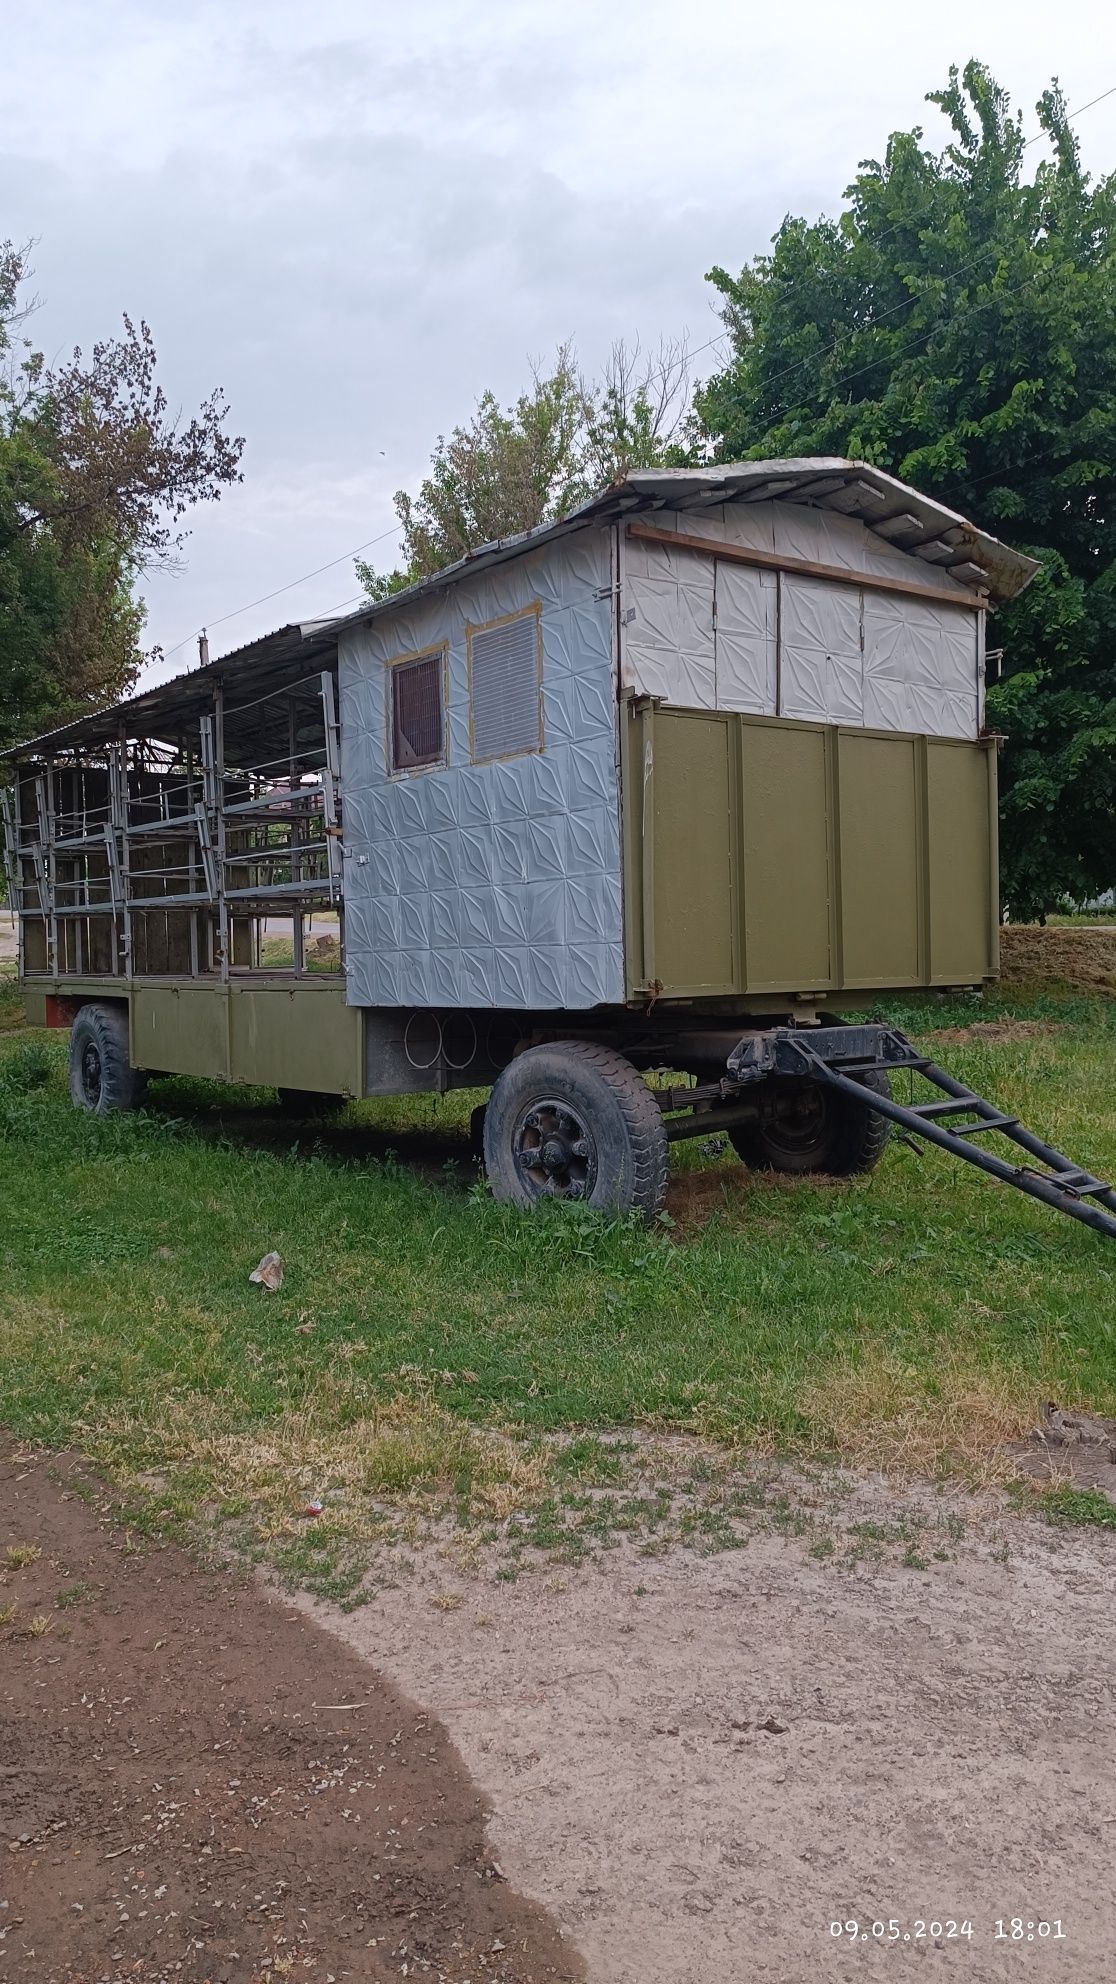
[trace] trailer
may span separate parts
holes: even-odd
[[[483,1089],[483,1160],[496,1197],[528,1205],[545,1195],[651,1216],[663,1200],[670,1142],[723,1129],[744,1163],[797,1172],[855,1173],[878,1161],[891,1125],[968,1160],[1103,1231],[1116,1234],[1112,1189],[932,1065],[896,1032],[858,1017],[888,995],[987,986],[998,972],[996,746],[984,722],[985,620],[1032,579],[1034,562],[865,462],[814,457],[631,474],[554,524],[485,547],[416,587],[338,619],[294,625],[16,749],[3,802],[5,864],[29,1019],[71,1029],[71,1090],[76,1106],[101,1112],[137,1104],[152,1073],[272,1086],[296,1109],[342,1098]],[[897,1069],[931,1087],[930,1101],[896,1101]],[[1004,1160],[977,1141],[990,1133],[1016,1146]]]

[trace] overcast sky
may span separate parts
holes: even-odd
[[[511,400],[526,382],[529,359],[572,337],[591,370],[618,335],[653,345],[664,332],[702,345],[718,328],[704,274],[713,261],[735,268],[764,247],[786,212],[834,211],[859,159],[880,154],[890,130],[919,123],[938,145],[943,121],[922,99],[973,53],[990,63],[1034,128],[1033,101],[1054,72],[1077,107],[1116,83],[1116,8],[1082,1],[982,0],[962,10],[804,0],[782,8],[739,0],[642,0],[638,6],[498,0],[314,0],[176,0],[56,0],[37,8],[0,0],[0,237],[35,238],[36,339],[53,355],[113,332],[124,309],[152,323],[168,396],[188,409],[217,383],[230,395],[234,430],[245,434],[244,484],[194,519],[183,570],[148,584],[149,638],[165,648],[169,674],[194,661],[196,628],[207,622],[215,654],[285,622],[350,604],[356,591],[349,551],[386,532],[367,555],[391,563],[394,490],[417,483],[437,434],[465,416],[485,385]],[[1116,165],[1116,96],[1081,116],[1082,151],[1094,171]],[[248,604],[335,559],[332,568],[256,606]]]

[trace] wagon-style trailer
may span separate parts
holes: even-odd
[[[3,815],[9,899],[19,914],[21,975],[31,1021],[70,1027],[74,1102],[96,1112],[135,1104],[151,1071],[275,1086],[293,1102],[491,1086],[482,1126],[485,1165],[496,1196],[526,1204],[545,1194],[649,1215],[662,1203],[670,1141],[723,1129],[747,1164],[847,1175],[876,1163],[892,1121],[1112,1234],[1116,1193],[920,1056],[898,1032],[854,1018],[887,994],[984,986],[997,974],[996,742],[984,728],[985,618],[1033,577],[1035,563],[868,464],[825,457],[631,474],[557,523],[490,545],[421,584],[342,619],[290,627],[17,749]],[[928,1077],[935,1099],[898,1103],[888,1077],[899,1068]],[[997,1159],[977,1139],[999,1132],[1017,1148]],[[312,934],[336,917],[336,944]]]

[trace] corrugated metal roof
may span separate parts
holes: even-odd
[[[331,657],[336,647],[336,620],[289,624],[128,699],[43,734],[2,754],[8,758],[30,752],[47,753],[74,743],[103,744],[116,739],[124,727],[130,737],[148,735],[170,741],[178,729],[212,708],[212,691],[218,683],[235,689],[236,704],[250,704],[266,692],[292,685]],[[145,730],[145,719],[151,718],[150,728]]]
[[[689,469],[652,469],[632,472],[551,525],[479,546],[467,556],[403,592],[357,610],[336,623],[338,627],[362,624],[488,567],[592,522],[654,509],[695,510],[735,501],[781,500],[822,506],[856,517],[899,548],[949,571],[976,564],[986,576],[978,580],[994,604],[1002,604],[1022,591],[1039,569],[1037,562],[984,532],[964,517],[870,464],[844,458],[819,457],[766,460]],[[908,517],[911,525],[901,530],[897,527]]]
[[[554,523],[483,545],[436,574],[399,593],[332,620],[290,624],[107,710],[75,721],[3,755],[58,748],[75,742],[104,743],[119,733],[122,722],[135,736],[147,715],[170,732],[204,704],[215,682],[234,682],[239,699],[296,679],[314,660],[332,652],[341,630],[368,623],[588,524],[655,509],[695,511],[725,503],[776,500],[820,506],[856,517],[894,546],[951,574],[962,587],[986,591],[992,605],[1002,604],[1024,590],[1039,568],[1037,562],[983,531],[966,518],[871,464],[839,457],[803,457],[687,468],[635,470]]]

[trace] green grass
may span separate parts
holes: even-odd
[[[982,1471],[1001,1442],[1025,1431],[1043,1397],[1100,1413],[1116,1412],[1116,1247],[950,1160],[892,1145],[874,1177],[847,1183],[761,1179],[690,1144],[677,1151],[669,1221],[649,1231],[570,1208],[527,1217],[496,1206],[476,1183],[466,1144],[471,1094],[351,1107],[329,1127],[292,1123],[268,1096],[166,1081],[145,1113],[98,1120],[71,1111],[65,1091],[63,1039],[27,1030],[0,1034],[0,1374],[3,1422],[24,1438],[82,1447],[173,1525],[205,1512],[234,1524],[254,1511],[255,1534],[304,1564],[322,1552],[322,1579],[342,1575],[329,1555],[331,1498],[360,1497],[366,1534],[384,1534],[384,1509],[438,1491],[471,1517],[531,1505],[539,1538],[555,1525],[562,1496],[622,1491],[630,1445],[600,1439],[611,1428],[685,1429],[729,1450],[829,1454],[902,1469]],[[1048,1031],[964,1040],[937,1050],[949,1066],[1083,1161],[1116,1170],[1116,1028],[1111,1007],[1049,993],[978,1008],[969,1001],[892,1013],[907,1026],[962,1026],[1007,1014],[1048,1022]],[[249,1284],[248,1271],[273,1247],[285,1260],[283,1289],[272,1296]],[[328,1503],[320,1524],[291,1538],[292,1509],[315,1493]],[[575,1435],[557,1455],[546,1435]]]
[[[24,1017],[23,1002],[18,986],[14,961],[0,960],[0,1032],[22,1026]]]

